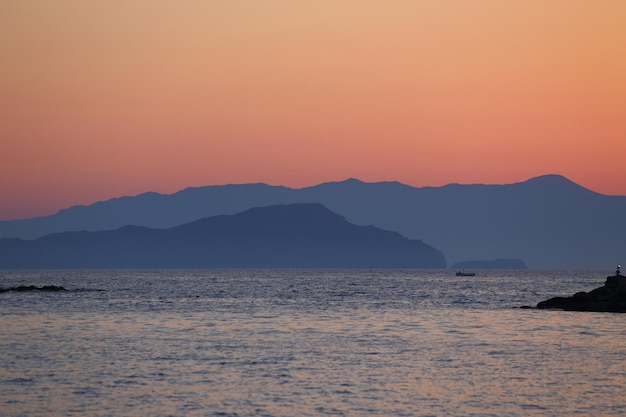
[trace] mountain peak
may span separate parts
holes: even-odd
[[[333,181],[325,183],[327,184],[332,184],[351,185],[360,185],[365,184],[367,183],[357,178],[351,178],[353,177],[340,181]],[[318,185],[322,185],[324,184],[320,184]]]
[[[574,183],[564,176],[559,174],[545,174],[528,179],[526,182],[533,182],[549,184],[561,184]]]
[[[572,181],[564,176],[557,174],[546,174],[529,179],[519,184],[531,185],[546,191],[562,190],[569,191],[585,191],[589,193],[594,193],[594,192]]]

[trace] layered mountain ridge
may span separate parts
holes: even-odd
[[[298,189],[262,184],[225,185],[188,188],[173,194],[144,193],[134,197],[122,197],[85,206],[70,207],[51,216],[0,222],[0,237],[18,237],[29,239],[64,231],[115,229],[128,224],[153,228],[169,228],[210,216],[239,213],[249,208],[292,203],[319,203],[357,225],[373,225],[382,229],[395,231],[411,239],[420,239],[442,251],[450,263],[470,260],[520,258],[529,268],[578,269],[612,268],[626,256],[626,197],[602,195],[589,190],[559,175],[545,175],[518,183],[502,185],[470,185],[452,184],[441,187],[413,187],[396,182],[368,183],[353,179]]]
[[[125,226],[114,230],[94,232],[65,232],[48,235],[34,240],[12,239],[0,239],[0,268],[8,269],[69,268],[445,268],[446,262],[442,253],[421,241],[408,239],[395,232],[384,231],[373,226],[358,226],[347,222],[345,218],[330,211],[319,203],[268,206],[250,209],[235,215],[218,215],[167,229],[154,229],[141,226]]]

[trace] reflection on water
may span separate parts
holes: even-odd
[[[0,409],[3,415],[47,416],[164,415],[185,416],[238,415],[297,416],[316,415],[504,416],[589,415],[616,416],[626,414],[626,315],[513,309],[506,299],[523,300],[528,287],[540,295],[558,285],[526,272],[508,280],[498,276],[472,282],[431,272],[419,277],[405,271],[235,271],[119,272],[105,271],[53,276],[68,288],[105,288],[105,292],[85,291],[62,294],[2,294],[0,301]],[[2,280],[34,279],[6,275]]]

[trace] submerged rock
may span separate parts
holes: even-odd
[[[589,292],[579,292],[570,297],[555,297],[537,304],[537,309],[560,309],[568,311],[610,312],[626,313],[626,276],[620,275],[608,276],[604,286],[595,289]]]
[[[39,287],[32,285],[28,286],[21,286],[5,288],[0,288],[0,293],[11,291],[17,292],[38,291],[51,292],[64,291],[68,291],[64,287],[60,286],[51,285],[47,285]]]

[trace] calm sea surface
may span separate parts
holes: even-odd
[[[567,295],[601,286],[612,271],[488,271],[473,277],[456,277],[451,271],[395,270],[167,270],[159,271],[60,271],[0,272],[0,286],[33,285],[61,285],[72,291],[61,293],[0,293],[0,416],[610,416],[626,416],[626,314],[526,310],[518,308],[558,295]]]

